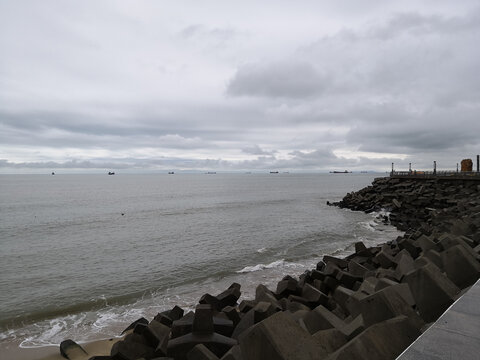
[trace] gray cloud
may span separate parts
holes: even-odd
[[[268,4],[228,5],[218,2],[215,13],[191,1],[192,15],[184,12],[181,5],[145,1],[133,9],[121,1],[111,4],[84,1],[80,4],[46,0],[49,5],[18,2],[0,2],[0,155],[2,172],[55,168],[74,169],[190,169],[257,170],[274,169],[320,171],[335,169],[388,169],[392,161],[402,167],[409,162],[428,167],[434,159],[452,168],[460,158],[475,156],[479,149],[480,81],[478,70],[480,51],[477,44],[480,33],[480,9],[475,1],[464,1],[460,4],[437,0],[389,2],[370,0],[356,6],[342,2],[331,4],[308,2],[302,7],[282,0],[275,3],[275,13]]]
[[[228,85],[227,90],[227,94],[235,96],[254,96],[277,97],[307,98],[322,93],[328,86],[330,82],[328,76],[320,74],[310,63],[302,62],[276,63],[262,64],[250,64],[240,67],[233,78]]]
[[[254,145],[254,146],[243,148],[242,151],[247,154],[254,155],[272,155],[277,152],[275,151],[268,151],[264,150],[258,145]]]

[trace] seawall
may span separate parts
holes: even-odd
[[[405,235],[379,246],[368,248],[361,242],[355,243],[355,253],[343,259],[326,256],[311,270],[297,277],[285,276],[273,290],[259,284],[254,299],[238,302],[241,292],[240,284],[233,284],[219,295],[205,294],[200,300],[195,312],[186,313],[179,307],[160,313],[153,319],[140,319],[126,328],[123,340],[115,343],[107,353],[88,353],[71,340],[62,343],[60,348],[65,357],[72,359],[95,359],[95,355],[105,359],[125,360],[146,359],[226,359],[230,360],[267,359],[394,359],[433,324],[480,276],[480,182],[474,181],[429,179],[420,181],[409,179],[378,178],[371,186],[347,195],[335,205],[349,209],[370,212],[386,208],[391,213],[384,218],[405,232]]]

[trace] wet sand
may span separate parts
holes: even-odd
[[[59,346],[50,346],[35,348],[23,348],[19,347],[19,343],[12,342],[10,343],[5,343],[1,344],[0,349],[1,358],[7,360],[65,360],[65,358],[61,356]],[[100,340],[84,344],[80,344],[88,354],[83,356],[75,357],[75,360],[88,360],[90,357],[102,355],[110,355],[110,351],[113,344],[122,338],[115,338],[113,339]]]

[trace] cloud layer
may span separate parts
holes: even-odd
[[[53,169],[88,170],[122,169],[128,171],[200,170],[234,171],[279,169],[292,171],[365,170],[388,171],[391,161],[406,169],[411,161],[415,168],[430,168],[434,159],[443,168],[454,168],[463,157],[472,158],[480,152],[480,81],[478,67],[480,60],[480,8],[474,0],[452,5],[450,1],[404,1],[394,4],[371,0],[356,9],[342,1],[324,5],[310,0],[301,6],[287,1],[247,2],[239,6],[211,0],[202,5],[192,1],[186,13],[180,4],[151,1],[79,2],[48,1],[40,3],[21,1],[0,2],[0,172],[42,172]]]

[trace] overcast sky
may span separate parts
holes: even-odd
[[[454,169],[461,159],[475,157],[480,151],[480,7],[479,1],[406,0],[326,1],[265,0],[261,1],[70,1],[0,0],[0,172],[93,171],[115,170],[127,172],[178,170],[267,171],[389,170],[392,161],[399,168],[431,168],[434,159],[440,168]]]

